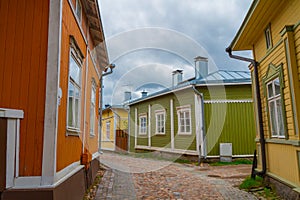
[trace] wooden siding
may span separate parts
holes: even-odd
[[[98,150],[98,135],[99,115],[98,109],[99,95],[99,91],[100,85],[98,76],[96,71],[96,67],[93,63],[90,54],[88,54],[88,68],[89,74],[88,72],[86,99],[87,99],[86,106],[86,118],[85,125],[86,123],[85,143],[85,151],[87,151],[92,154],[96,153]],[[94,80],[96,84],[95,93],[96,97],[95,102],[95,107],[94,114],[95,118],[94,127],[94,134],[96,135],[92,136],[90,134],[90,120],[91,112],[90,114],[91,101],[92,81],[93,80]]]
[[[207,152],[209,156],[216,155],[220,155],[219,143],[232,143],[233,155],[250,155],[254,153],[255,147],[255,129],[253,107],[253,103],[205,103],[204,107],[206,132]]]
[[[223,86],[219,86],[197,87],[197,88],[203,95],[205,100],[215,100],[222,99],[220,100],[231,99],[237,99],[235,100],[242,99],[252,99],[252,93],[251,85],[249,84],[247,85],[235,85]]]
[[[300,186],[299,177],[299,168],[297,154],[300,150],[299,146],[298,148],[297,148],[291,145],[276,144],[268,143],[267,142],[266,148],[268,156],[267,159],[267,165],[268,171],[272,173],[277,175],[277,176],[296,184],[296,185]]]
[[[19,0],[9,0],[11,1],[0,0],[0,11],[1,15],[0,22],[0,59],[0,107],[9,108],[20,109],[24,111],[24,118],[21,122],[20,129],[20,149],[19,170],[20,176],[36,176],[41,175],[42,157],[45,102],[45,86],[46,70],[47,48],[48,29],[49,3],[48,1],[31,0],[27,1]]]
[[[61,56],[60,79],[60,87],[62,90],[62,95],[61,102],[59,108],[58,119],[57,150],[57,172],[74,162],[79,161],[82,151],[82,136],[84,125],[84,102],[86,75],[86,45],[83,37],[71,9],[70,5],[67,0],[63,0],[62,28],[61,47]],[[69,60],[70,42],[70,35],[73,35],[81,51],[84,55],[84,61],[82,65],[81,76],[81,119],[80,128],[81,132],[80,137],[76,136],[66,136],[67,103],[68,89]],[[86,134],[89,134],[89,131],[86,126]],[[87,108],[87,114],[89,114],[89,108]]]

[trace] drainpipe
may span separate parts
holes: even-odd
[[[261,150],[262,164],[262,171],[258,171],[254,172],[256,174],[254,175],[264,176],[266,173],[266,157],[265,142],[263,126],[262,108],[261,103],[261,98],[259,85],[258,68],[259,63],[256,60],[248,58],[242,57],[243,56],[232,55],[232,51],[231,47],[227,47],[229,48],[226,48],[226,51],[229,55],[229,57],[235,59],[247,62],[249,62],[253,65],[254,69],[255,87],[257,108],[258,112],[259,131],[260,137]]]

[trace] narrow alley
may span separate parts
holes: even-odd
[[[146,158],[138,158],[131,156],[105,152],[101,157],[101,163],[108,167],[100,184],[96,196],[95,200],[112,199],[198,199],[257,199],[254,195],[238,189],[237,187],[246,176],[250,174],[251,169],[251,165],[221,166],[216,167],[205,165],[201,167],[190,164],[181,164],[163,160],[157,160]]]

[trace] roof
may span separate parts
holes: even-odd
[[[183,90],[192,87],[192,85],[201,86],[233,85],[250,84],[251,84],[251,76],[250,72],[246,71],[233,71],[223,70],[219,70],[209,74],[205,77],[200,79],[196,79],[194,78],[186,80],[173,87],[167,88],[154,93],[150,94],[145,97],[138,98],[130,101],[129,104],[130,105],[149,99],[160,96],[177,91]]]
[[[288,1],[276,0],[253,0],[249,10],[242,24],[230,45],[232,50],[251,50],[253,44],[261,34],[266,27],[269,23],[271,18],[281,11],[282,5]]]
[[[109,106],[102,109],[102,112],[105,111],[113,109],[120,109],[127,110],[127,108],[125,106],[121,105],[109,105]]]

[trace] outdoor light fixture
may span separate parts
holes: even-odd
[[[104,76],[112,73],[114,68],[116,67],[115,64],[111,63],[113,64],[110,64],[104,68],[104,72],[106,72],[101,75]],[[108,69],[110,69],[109,73],[108,71],[107,73]]]

